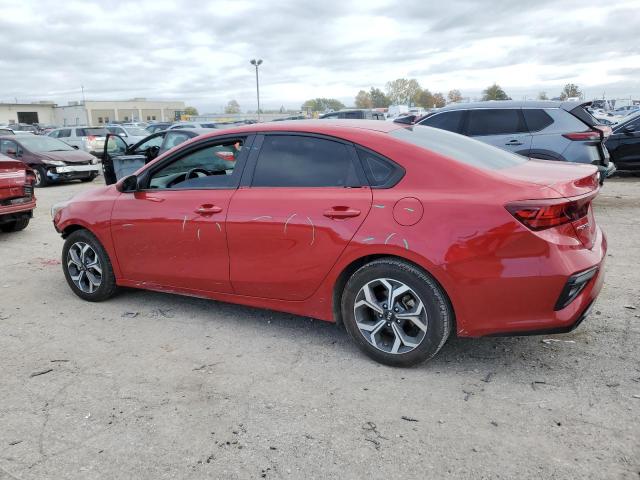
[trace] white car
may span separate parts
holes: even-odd
[[[103,127],[74,126],[55,129],[48,133],[47,136],[58,139],[72,146],[97,156],[99,156],[104,148],[104,143],[108,131]]]
[[[149,135],[148,131],[141,127],[125,125],[109,125],[105,128],[110,133],[120,136],[125,142],[129,146],[133,145],[139,142],[145,138]]]

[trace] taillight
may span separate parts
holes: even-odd
[[[543,230],[579,220],[587,215],[589,211],[589,207],[591,198],[589,197],[587,201],[560,199],[527,201],[517,202],[506,205],[506,209],[520,222],[531,230],[538,231]]]
[[[576,141],[580,141],[591,140],[600,141],[602,133],[600,130],[587,130],[587,131],[567,133],[561,135],[569,140]]]
[[[610,126],[602,125],[596,125],[592,128],[594,128],[600,131],[602,139],[605,140],[612,134],[612,129]]]
[[[87,139],[91,142],[93,142],[94,141],[96,137],[92,135],[88,136]]]

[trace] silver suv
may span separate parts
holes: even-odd
[[[87,152],[97,156],[102,155],[105,139],[108,132],[104,127],[73,126],[54,129],[46,135],[63,141],[73,147]]]
[[[572,102],[530,101],[494,101],[450,105],[417,120],[417,124],[443,129],[472,137],[478,140],[527,157],[549,160],[556,160],[597,165],[603,179],[615,172],[615,166],[609,159],[609,153],[604,144],[611,132],[610,128],[601,125],[583,108],[589,104]]]

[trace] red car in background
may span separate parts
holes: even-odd
[[[62,254],[64,274],[72,290],[84,300],[106,300],[121,286],[184,294],[289,312],[343,324],[363,352],[383,363],[402,367],[433,357],[451,335],[472,336],[570,331],[587,315],[602,286],[606,238],[595,222],[591,202],[598,192],[598,173],[594,166],[531,160],[441,129],[383,122],[326,120],[251,125],[203,135],[170,150],[117,184],[87,191],[53,208],[55,229],[66,239]]]
[[[0,231],[7,232],[12,232],[22,230],[27,227],[32,216],[32,212],[36,206],[36,202],[33,185],[35,181],[35,177],[30,169],[23,163],[0,154]]]

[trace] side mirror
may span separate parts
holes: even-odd
[[[123,193],[134,192],[138,190],[138,179],[135,175],[131,175],[124,178],[118,185],[117,189]]]
[[[6,150],[6,154],[9,155],[16,155],[16,150],[12,148],[9,148]]]
[[[124,132],[122,132],[117,134],[121,137],[125,137],[128,135]]]
[[[625,126],[623,130],[626,133],[634,133],[636,130],[635,126],[630,124],[630,125]]]
[[[72,149],[73,147],[76,151],[77,150],[80,148],[76,145],[72,145]]]

